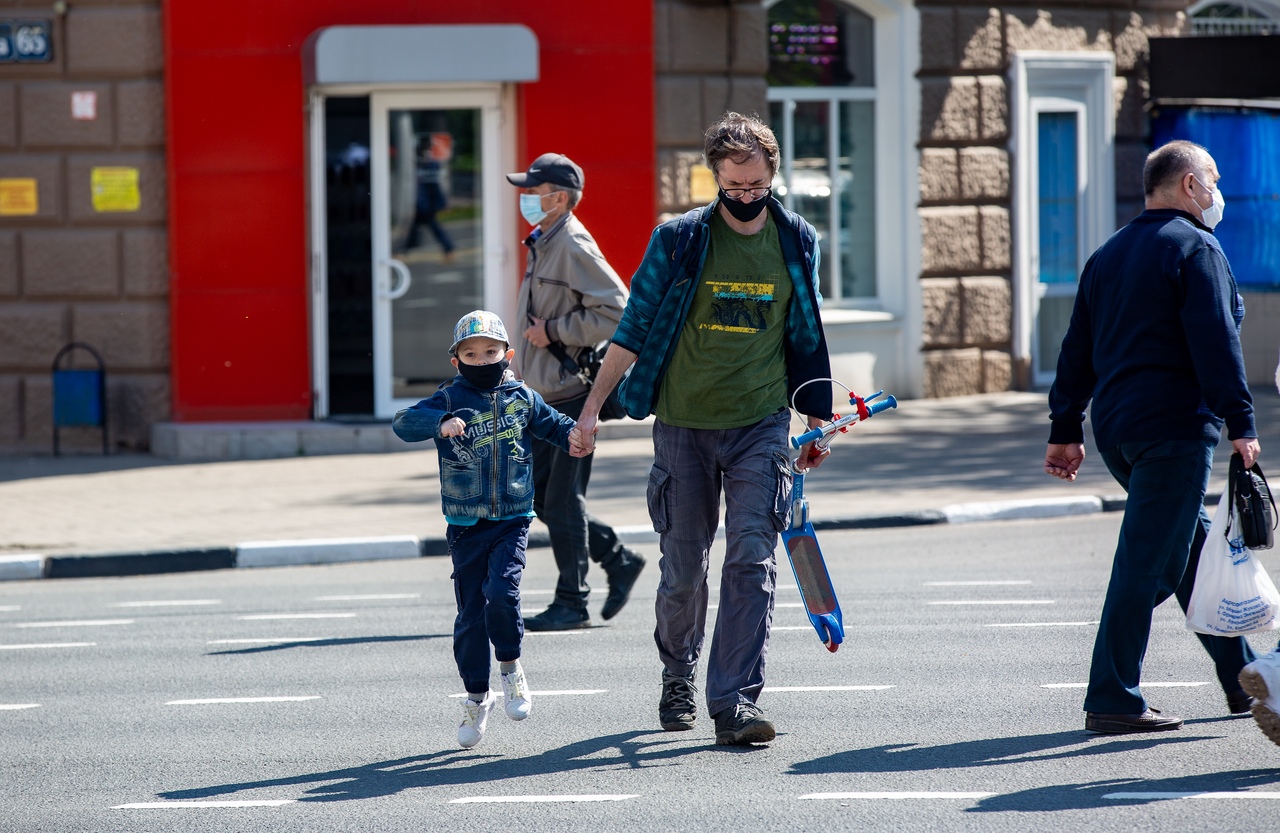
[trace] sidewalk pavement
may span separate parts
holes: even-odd
[[[145,455],[0,458],[0,580],[50,577],[105,576],[445,554],[445,523],[440,511],[437,458],[431,442],[408,451],[224,462],[176,462]],[[832,458],[807,478],[806,491],[815,528],[867,528],[1086,514],[1123,508],[1124,495],[1105,468],[1089,435],[1081,475],[1070,485],[1045,475],[1041,469],[1049,422],[1043,393],[1005,393],[952,399],[905,401],[835,439]],[[588,494],[591,512],[616,526],[625,541],[655,542],[644,499],[653,450],[645,426],[627,421],[603,426]],[[1270,456],[1280,459],[1280,394],[1269,388],[1254,392],[1264,467]],[[1216,456],[1209,492],[1213,505],[1225,485],[1229,445],[1225,439]],[[547,546],[545,527],[535,522],[530,546]]]

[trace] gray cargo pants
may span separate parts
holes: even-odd
[[[756,701],[764,685],[764,671],[775,596],[777,537],[788,521],[791,484],[787,438],[790,412],[783,410],[747,427],[723,430],[679,428],[657,421],[653,431],[655,458],[647,489],[648,508],[656,531],[660,534],[660,582],[657,595],[655,638],[662,663],[670,673],[692,676],[702,650],[708,602],[709,553],[719,522],[721,488],[725,496],[726,554],[721,576],[719,606],[704,685],[709,713],[714,715],[737,704]]]

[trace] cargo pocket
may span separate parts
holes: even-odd
[[[774,470],[776,477],[774,492],[773,510],[770,514],[776,531],[780,532],[787,528],[790,522],[792,485],[793,481],[790,456],[785,453],[778,452],[774,454]]]
[[[651,469],[647,486],[646,495],[647,504],[654,530],[660,534],[667,532],[670,528],[670,515],[668,509],[668,488],[670,480],[670,475],[666,470],[655,464]]]

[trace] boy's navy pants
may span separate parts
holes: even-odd
[[[530,518],[523,517],[502,521],[479,520],[475,526],[448,525],[446,534],[453,566],[453,579],[458,612],[454,628],[454,656],[467,693],[486,693],[490,687],[490,643],[498,662],[519,660],[524,626],[521,614],[519,586],[526,561],[526,550]]]

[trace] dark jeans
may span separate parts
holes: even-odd
[[[590,589],[586,577],[590,561],[596,561],[611,578],[626,562],[625,550],[612,527],[587,512],[586,497],[593,456],[576,458],[549,443],[535,439],[533,451],[534,510],[540,520],[547,526],[559,575],[553,601],[574,610],[585,611]],[[586,400],[586,394],[579,398],[554,404],[557,410],[575,420],[579,417]]]
[[[647,492],[650,516],[661,539],[660,582],[657,596],[655,641],[665,670],[688,677],[696,670],[703,643],[709,596],[709,554],[720,519],[720,493],[723,488],[725,503],[726,552],[720,580],[719,606],[708,661],[705,691],[711,716],[737,704],[756,701],[762,689],[776,587],[776,545],[788,518],[791,483],[787,438],[790,412],[782,411],[750,426],[726,430],[678,428],[659,421],[654,426],[654,461]]]
[[[448,525],[446,534],[453,566],[453,579],[458,612],[454,627],[454,657],[466,690],[470,693],[488,692],[490,685],[490,643],[499,662],[509,662],[520,658],[524,628],[520,607],[520,589],[530,522],[528,517],[501,521],[479,520],[475,526]]]
[[[1128,443],[1100,452],[1110,471],[1128,494],[1126,506],[1094,649],[1084,710],[1091,713],[1141,714],[1148,706],[1140,690],[1141,669],[1149,639],[1153,609],[1174,594],[1185,612],[1194,583],[1199,557],[1210,523],[1203,504],[1215,445],[1207,440]],[[1238,673],[1256,657],[1243,637],[1197,636],[1213,660],[1219,682],[1227,693],[1239,691]]]

